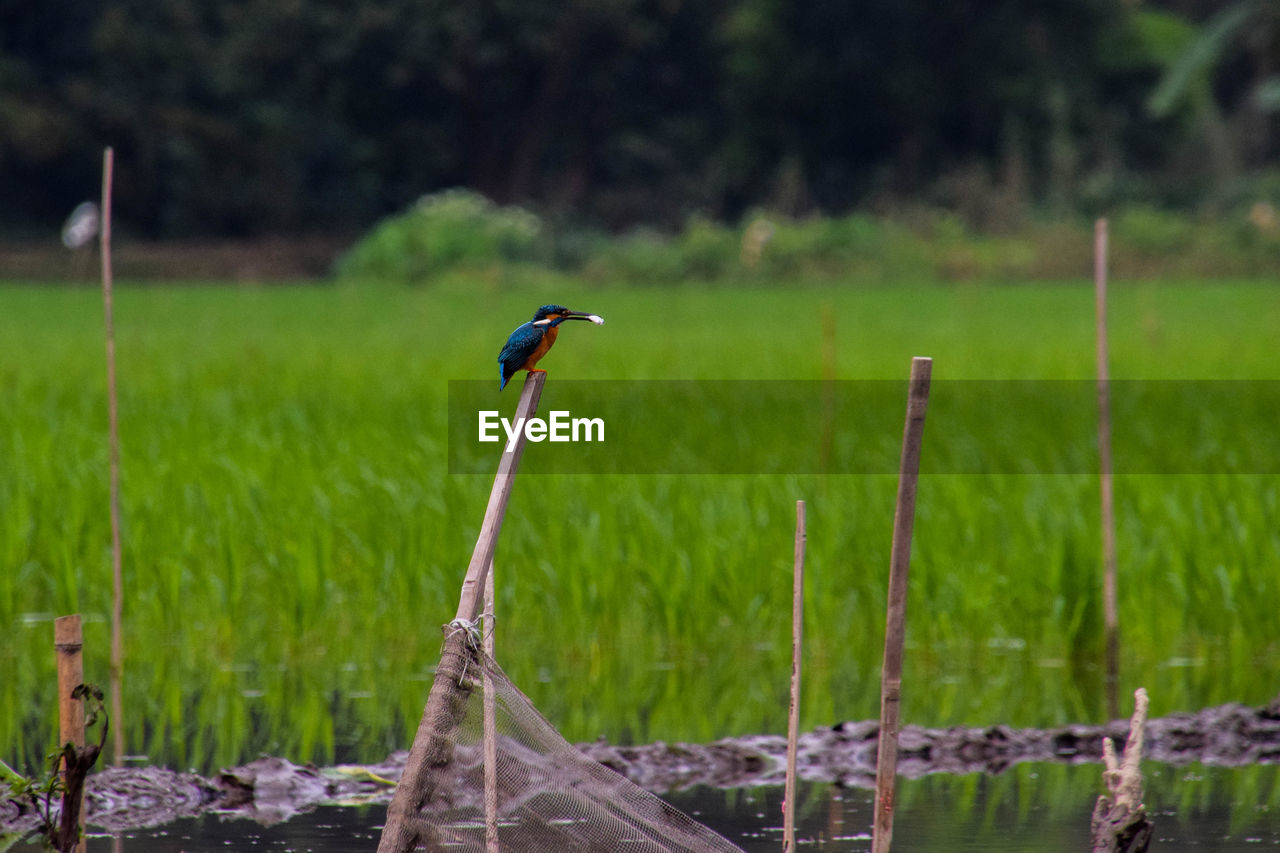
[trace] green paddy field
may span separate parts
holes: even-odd
[[[592,289],[570,282],[516,284],[459,278],[436,287],[183,285],[119,287],[116,306],[123,469],[126,748],[154,763],[208,771],[270,752],[300,762],[371,761],[410,743],[489,493],[488,475],[448,473],[448,381],[496,379],[495,356],[509,331],[550,300],[604,315],[606,326],[572,325],[546,360],[549,396],[563,380],[905,380],[912,355],[934,357],[934,380],[1090,380],[1094,374],[1093,292],[1090,284]],[[876,716],[895,475],[760,474],[537,474],[516,483],[498,552],[498,660],[569,740],[708,740],[735,734],[784,731],[790,659],[790,578],[795,499],[809,502],[803,727]],[[909,602],[903,709],[907,723],[1037,726],[1103,718],[1098,478],[1075,461],[1059,473],[934,473],[921,478]],[[56,737],[52,618],[73,611],[85,615],[87,678],[107,683],[110,571],[101,294],[93,288],[0,286],[0,758],[33,769]],[[1170,451],[1209,460],[1189,473],[1123,475],[1116,480],[1123,690],[1146,686],[1156,715],[1229,701],[1262,704],[1280,693],[1280,461],[1239,463],[1233,444],[1275,434],[1278,411],[1248,404],[1195,430],[1194,406],[1172,397],[1142,428],[1183,437]],[[1273,282],[1113,284],[1111,375],[1132,380],[1234,380],[1235,401],[1280,379],[1280,287]],[[1035,448],[1039,457],[1091,458],[1096,414],[1087,403],[1053,417],[1084,444]],[[980,440],[998,427],[1000,411],[926,422],[925,442]],[[689,402],[656,396],[642,419],[658,443]],[[816,435],[769,436],[766,419],[752,427],[762,439],[816,443]]]

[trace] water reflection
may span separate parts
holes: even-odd
[[[1088,849],[1089,816],[1100,787],[1100,766],[1027,764],[1000,775],[935,776],[899,782],[895,849],[924,853],[966,851],[1015,851],[1019,853],[1056,853]],[[1280,847],[1280,767],[1273,765],[1228,769],[1192,765],[1176,767],[1147,763],[1147,803],[1155,822],[1155,849],[1168,853],[1214,850],[1228,853]],[[208,853],[231,850],[317,851],[324,853],[363,853],[375,849],[386,806],[342,807],[328,805],[274,826],[210,815],[122,835],[118,847],[111,836],[90,837],[89,853]],[[752,853],[781,849],[781,787],[725,790],[701,787],[668,795],[665,799]],[[801,784],[798,797],[797,826],[802,848],[827,851],[869,851],[872,792],[826,784]],[[38,850],[35,845],[14,845],[12,853]]]

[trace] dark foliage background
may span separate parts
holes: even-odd
[[[693,214],[731,221],[758,205],[791,214],[893,209],[922,203],[952,209],[976,225],[998,229],[1034,210],[1087,213],[1121,201],[1185,207],[1234,204],[1255,191],[1276,151],[1270,70],[1277,64],[1275,3],[1111,0],[866,0],[854,4],[824,0],[483,0],[474,3],[439,0],[67,0],[58,3],[0,0],[0,230],[16,236],[55,227],[77,201],[95,196],[103,146],[117,148],[117,213],[126,228],[145,238],[232,237],[360,229],[428,192],[465,185],[495,200],[607,227],[682,225]],[[1186,73],[1165,103],[1152,105],[1153,92],[1181,61]],[[1214,37],[1213,27],[1229,11],[1243,20]]]

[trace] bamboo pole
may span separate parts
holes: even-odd
[[[797,763],[803,613],[804,562],[806,538],[805,501],[796,502],[796,524],[793,569],[792,636],[793,652],[791,673],[786,770],[784,793],[784,853],[794,853],[796,848],[794,816],[795,808]]]
[[[113,306],[113,287],[111,257],[111,209],[114,157],[112,147],[104,150],[100,238],[104,311],[108,406],[109,506],[112,543],[112,589],[111,644],[109,678],[110,717],[113,723],[113,765],[122,767],[124,754],[122,700],[123,646],[122,641],[122,556],[119,466],[120,462]]]
[[[1096,221],[1094,255],[1098,421],[1098,435],[1100,470],[1100,495],[1102,538],[1106,708],[1109,719],[1118,719],[1119,712],[1117,572],[1111,435],[1111,412],[1109,386],[1107,311],[1107,258],[1108,236],[1107,219],[1101,218]]]
[[[79,614],[55,618],[54,628],[59,716],[59,749],[70,743],[78,749],[85,747],[85,711],[83,698],[72,698],[72,691],[84,681],[82,656],[83,640],[81,618]],[[83,853],[87,846],[82,832],[75,848]],[[83,813],[77,805],[76,810],[80,815],[79,824],[83,828]],[[67,775],[65,764],[62,769],[65,784]]]
[[[502,454],[478,539],[463,583],[457,618],[473,622],[479,613],[478,603],[482,601],[488,566],[493,558],[496,542],[519,463],[524,451],[525,437],[522,430],[511,453]],[[527,422],[536,411],[546,376],[543,371],[531,371],[527,376],[516,412],[517,421],[522,418]]]
[[[483,733],[486,836],[486,853],[499,853],[497,782],[496,703],[492,674],[487,662],[483,669]],[[484,595],[485,605],[483,644],[486,657],[493,661],[495,653],[495,631],[496,625],[494,577],[494,565],[491,559],[487,571],[487,581]]]
[[[72,699],[71,694],[75,687],[83,682],[82,648],[83,644],[81,618],[79,613],[56,618],[54,624],[54,638],[57,666],[59,721],[59,746],[71,743],[78,747],[85,746],[85,716],[83,699]]]
[[[893,534],[887,608],[885,647],[882,674],[881,709],[877,758],[876,807],[873,831],[872,853],[887,853],[891,847],[894,806],[907,585],[923,430],[930,386],[932,359],[916,357],[912,361]]]
[[[461,719],[471,687],[464,677],[476,659],[466,626],[475,624],[487,584],[487,574],[525,443],[523,429],[517,436],[512,452],[502,454],[478,539],[464,580],[457,614],[447,634],[429,696],[402,775],[391,802],[378,847],[379,853],[407,853],[428,836],[429,831],[417,814],[435,792],[434,771],[450,762],[453,748],[451,735]],[[515,416],[528,420],[537,409],[546,376],[542,371],[531,371],[526,378]]]

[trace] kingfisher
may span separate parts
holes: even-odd
[[[536,312],[532,320],[521,325],[513,331],[498,356],[500,372],[500,390],[504,388],[511,378],[521,369],[534,371],[536,363],[547,353],[556,340],[559,324],[567,320],[584,320],[602,326],[604,319],[595,314],[568,310],[564,305],[542,305]]]

